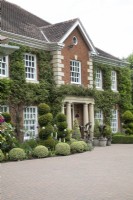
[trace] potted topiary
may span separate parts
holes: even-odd
[[[105,135],[106,132],[105,131],[106,125],[102,124],[99,126],[100,135],[99,142],[99,146],[104,147],[106,146],[107,142],[106,133]]]
[[[99,121],[97,120],[95,120],[94,131],[93,145],[95,146],[99,146],[99,140],[100,134],[99,125]]]

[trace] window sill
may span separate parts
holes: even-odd
[[[40,82],[36,80],[30,80],[26,79],[26,82],[29,83],[33,83],[38,84]]]

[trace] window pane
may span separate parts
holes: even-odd
[[[75,60],[71,61],[70,62],[71,79],[71,82],[74,83],[80,84],[81,82],[81,63],[78,61],[73,61]]]

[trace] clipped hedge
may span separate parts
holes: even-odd
[[[4,159],[5,158],[3,153],[1,149],[0,152],[0,161],[1,163]]]
[[[22,160],[26,158],[26,154],[23,149],[19,148],[14,148],[9,151],[9,156],[10,160],[15,160],[13,161]]]
[[[33,156],[40,158],[42,158],[47,157],[49,153],[48,148],[42,145],[38,145],[37,148],[36,146],[33,152]]]
[[[39,125],[42,127],[46,125],[53,120],[53,115],[50,113],[46,113],[48,114],[42,115],[38,118]]]
[[[112,138],[112,143],[115,144],[133,144],[133,135],[120,135],[114,134]]]
[[[57,155],[61,155],[65,156],[70,154],[70,148],[69,144],[61,142],[59,143],[55,146],[55,154]]]

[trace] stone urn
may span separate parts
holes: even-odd
[[[105,147],[107,144],[107,138],[99,138],[99,146],[101,147]]]

